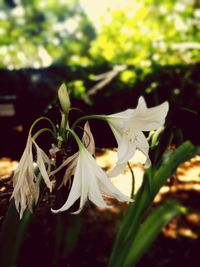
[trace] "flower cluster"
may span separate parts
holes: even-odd
[[[121,193],[109,180],[108,176],[115,176],[122,172],[126,165],[137,149],[144,153],[146,157],[145,167],[148,168],[151,164],[148,154],[149,150],[149,145],[143,132],[147,132],[159,129],[164,124],[168,109],[168,102],[165,102],[155,107],[147,108],[144,98],[140,97],[136,109],[128,109],[122,112],[110,115],[92,115],[79,118],[72,126],[69,126],[68,115],[70,108],[70,101],[66,87],[63,85],[59,88],[58,93],[61,109],[61,125],[56,127],[50,122],[54,130],[46,128],[41,130],[32,137],[32,127],[28,136],[27,144],[17,169],[15,170],[13,179],[14,187],[12,196],[15,200],[15,204],[21,219],[26,208],[32,211],[32,207],[37,203],[39,196],[40,180],[36,174],[36,168],[50,191],[52,190],[52,177],[56,177],[56,175],[61,169],[65,168],[61,186],[66,186],[69,182],[71,185],[70,192],[64,205],[57,210],[51,209],[55,213],[68,210],[79,198],[79,208],[75,213],[79,213],[88,199],[100,208],[109,208],[104,199],[104,196],[109,196],[123,202],[129,202],[133,200]],[[106,121],[110,127],[116,139],[118,145],[117,152],[118,159],[115,167],[110,173],[106,174],[97,164],[94,157],[95,153],[95,142],[88,121],[90,119],[98,119]],[[55,166],[47,155],[36,143],[36,139],[40,134],[47,130],[53,134],[57,142],[50,151],[56,156],[59,151],[67,147],[61,144],[66,143],[68,139],[73,137],[77,143],[78,151],[64,159],[60,166]],[[75,131],[77,124],[84,120],[86,121],[84,127],[81,141]]]

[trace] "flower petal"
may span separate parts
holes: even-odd
[[[75,172],[73,183],[68,197],[67,200],[63,206],[59,209],[55,210],[56,209],[52,209],[50,210],[54,213],[57,213],[63,211],[65,211],[70,208],[81,195],[81,187],[83,186],[82,184],[82,180],[80,176],[81,174],[81,161],[79,156],[77,166]]]
[[[129,128],[132,126],[138,130],[143,131],[149,131],[156,130],[162,126],[163,126],[169,107],[169,106],[168,102],[165,102],[155,107],[149,108],[147,108],[145,102],[143,98],[141,98],[135,111],[133,115],[128,122],[126,127]]]
[[[135,145],[133,141],[128,139],[124,134],[118,147],[117,155],[118,153],[118,162],[117,162],[118,164],[121,163],[127,162],[134,154],[136,150],[136,149]]]
[[[88,153],[86,153],[86,155],[88,159],[88,161],[92,167],[92,171],[93,171],[96,178],[98,182],[98,186],[100,187],[101,192],[103,195],[113,197],[119,200],[120,201],[131,201],[129,197],[120,192],[111,182],[104,171],[97,165],[95,159]]]
[[[116,165],[108,174],[109,177],[114,177],[118,175],[123,172],[127,164],[127,162],[123,163],[116,163]]]
[[[49,176],[50,176],[54,175],[58,172],[64,167],[71,163],[71,162],[77,158],[78,158],[79,153],[78,152],[69,157],[57,168],[51,172],[50,172]]]
[[[62,211],[64,211],[68,209],[74,204],[76,200],[80,197],[80,202],[79,209],[75,213],[79,213],[83,207],[88,198],[96,205],[102,208],[110,207],[104,202],[103,195],[113,197],[120,201],[124,201],[128,202],[131,201],[130,198],[121,193],[111,182],[108,178],[103,170],[97,165],[95,160],[85,147],[82,147],[79,153],[78,162],[76,168],[73,182],[72,187],[67,200],[65,204],[61,208],[56,210],[52,209],[52,212],[56,213]]]
[[[94,140],[89,124],[89,122],[87,121],[84,126],[84,131],[82,139],[82,141],[84,145],[90,153],[90,154],[94,155],[95,153],[95,144]]]
[[[129,140],[125,135],[124,135],[122,139],[121,138],[121,143],[119,144],[117,152],[118,158],[118,160],[115,167],[110,171],[108,175],[109,177],[113,177],[118,175],[123,172],[123,171],[126,166],[128,161],[132,158],[135,153],[136,149],[135,143],[130,141]]]
[[[120,143],[120,140],[123,134],[124,129],[127,122],[132,115],[134,110],[132,109],[128,109],[122,112],[116,113],[115,114],[106,116],[106,119],[116,139],[118,144]]]
[[[78,153],[75,154],[77,154],[77,158],[76,156],[68,165],[64,174],[62,182],[60,186],[60,188],[63,184],[66,185],[69,180],[70,182],[70,180],[74,174],[75,172],[76,166],[78,161]]]
[[[45,182],[45,183],[50,190],[51,192],[52,190],[52,184],[49,178],[49,176],[46,169],[45,165],[46,161],[49,166],[50,162],[47,156],[45,156],[45,152],[40,148],[34,140],[33,141],[34,146],[35,144],[37,155],[37,165],[43,178]]]
[[[146,139],[146,138],[142,132],[138,132],[137,135],[135,143],[136,144],[136,148],[142,152],[146,157],[145,168],[149,168],[151,166],[151,162],[148,154],[149,152],[149,145]]]

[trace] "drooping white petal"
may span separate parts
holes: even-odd
[[[24,211],[25,211],[27,206],[25,194],[23,191],[24,190],[20,190],[19,194],[18,207],[18,211],[20,214],[20,219],[22,219]]]
[[[114,135],[118,145],[120,144],[121,139],[123,135],[123,128],[119,128],[113,123],[110,122],[112,121],[108,121],[109,124],[112,131]]]
[[[55,174],[61,170],[61,169],[69,164],[70,164],[70,162],[76,159],[77,157],[78,159],[78,152],[74,154],[66,159],[59,167],[54,170],[50,172],[49,176],[55,175]]]
[[[52,183],[49,178],[49,173],[48,175],[47,170],[45,164],[46,163],[48,167],[48,170],[50,170],[50,161],[49,159],[43,150],[38,146],[34,140],[33,139],[33,144],[34,144],[36,148],[37,158],[37,167],[38,167],[43,178],[45,183],[50,190],[51,192],[52,190]]]
[[[56,209],[51,209],[53,213],[56,213],[67,210],[68,209],[76,202],[81,195],[81,185],[82,187],[81,180],[81,163],[80,156],[79,156],[75,172],[73,183],[67,200],[65,204],[59,209],[55,210]]]
[[[100,185],[98,185],[98,181],[96,179],[90,179],[89,190],[88,195],[88,199],[92,202],[97,206],[101,208],[109,208],[109,205],[107,205],[102,196],[102,192],[100,190]],[[90,177],[92,178],[92,176]]]
[[[116,198],[120,201],[124,201],[128,202],[131,201],[130,198],[121,193],[110,181],[103,170],[97,165],[95,160],[87,150],[87,149],[83,147],[79,153],[78,162],[76,168],[73,182],[72,187],[67,200],[65,204],[61,208],[56,210],[51,210],[55,213],[69,209],[80,196],[80,203],[78,211],[74,213],[80,212],[84,205],[87,200],[89,199],[96,205],[102,208],[108,207],[103,198],[103,196],[108,196]]]
[[[119,164],[125,162],[126,162],[134,155],[136,150],[135,143],[133,142],[134,140],[133,141],[128,139],[124,134],[118,147],[117,155],[118,153],[118,162]]]
[[[13,180],[13,185],[14,189],[11,198],[14,198],[15,202],[16,208],[20,215],[20,219],[21,219],[26,208],[28,207],[31,212],[32,210],[32,206],[37,202],[39,195],[39,185],[38,181],[35,176],[34,171],[33,164],[32,145],[32,141],[31,136],[28,136],[28,138],[26,146],[23,154],[21,159],[20,160],[18,167],[14,173]]]
[[[138,149],[139,150],[146,156],[145,168],[149,168],[151,165],[151,161],[148,154],[149,152],[149,145],[146,139],[146,138],[142,132],[138,132],[137,135],[135,142],[136,146]]]
[[[108,174],[109,177],[114,177],[118,175],[123,172],[127,164],[127,160],[126,162],[120,163],[117,162],[115,166]]]
[[[111,182],[104,171],[97,165],[95,160],[86,150],[84,154],[84,155],[87,160],[87,164],[88,166],[92,166],[93,176],[95,176],[97,180],[99,188],[100,187],[101,194],[108,196],[113,197],[119,200],[120,201],[130,201],[130,198],[121,193]]]
[[[79,160],[80,158],[80,171],[81,187],[81,191],[80,202],[79,209],[80,211],[83,207],[86,201],[87,201],[89,189],[89,185],[91,180],[91,166],[88,166],[87,162],[84,157],[84,153],[82,151],[78,152],[80,153]],[[85,168],[89,168],[87,171],[87,178],[85,177],[86,173],[86,172]],[[86,150],[88,154],[89,153],[86,149],[85,152]]]
[[[39,196],[39,181],[35,174],[34,166],[34,162],[32,148],[34,144],[36,149],[37,161],[37,165],[44,180],[46,184],[51,190],[52,186],[48,175],[50,171],[51,165],[50,161],[48,157],[43,150],[39,148],[39,147],[34,140],[33,141],[29,134],[27,141],[25,149],[21,158],[17,169],[15,170],[13,178],[13,185],[14,189],[11,198],[13,197],[15,201],[16,208],[20,214],[20,218],[22,218],[24,212],[27,207],[31,212],[33,207],[37,203]]]
[[[64,175],[63,178],[61,185],[62,186],[63,184],[66,185],[68,181],[71,181],[71,177],[74,175],[76,167],[78,160],[78,152],[76,153],[70,157],[68,158],[70,159],[69,164],[68,164]]]
[[[17,168],[14,172],[13,180],[14,186],[14,190],[12,196],[20,189],[23,184],[24,178],[27,171],[27,165],[29,158],[30,145],[32,148],[31,139],[28,137],[25,149],[23,153]]]
[[[76,153],[69,157],[56,169],[50,173],[50,176],[54,175],[64,167],[67,166],[62,182],[60,186],[61,187],[62,185],[66,185],[67,183],[71,178],[74,175],[77,163],[78,162],[79,152]],[[86,147],[90,154],[94,155],[95,153],[95,145],[94,138],[91,131],[89,124],[89,122],[87,121],[84,126],[84,130],[83,134],[82,141],[85,147]]]
[[[119,144],[117,152],[118,158],[117,162],[115,166],[109,173],[109,177],[113,177],[118,175],[123,172],[130,158],[132,158],[135,153],[136,149],[136,146],[134,142],[132,142],[124,135],[121,140],[120,144]]]

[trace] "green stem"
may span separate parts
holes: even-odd
[[[57,132],[56,128],[53,122],[47,117],[41,117],[37,119],[36,119],[31,126],[30,131],[29,129],[29,133],[30,135],[32,131],[35,126],[39,121],[44,120],[48,121],[52,127],[53,131],[53,135],[56,136]]]
[[[135,186],[135,178],[133,170],[131,167],[130,163],[128,161],[128,166],[131,173],[132,179],[132,185],[131,194],[131,198],[135,197],[134,196]]]
[[[34,135],[32,138],[35,140],[36,140],[38,136],[44,132],[48,132],[46,131],[50,132],[54,137],[54,132],[48,128],[44,128],[40,130],[36,133]]]
[[[69,128],[67,128],[67,131],[70,132],[76,141],[79,148],[80,151],[84,146],[77,134],[71,129]]]
[[[64,140],[65,138],[66,132],[67,122],[68,114],[62,113],[61,116],[61,125],[60,123],[61,134]]]
[[[74,130],[78,123],[80,123],[82,121],[86,120],[95,119],[107,121],[106,119],[106,115],[86,115],[88,116],[84,116],[76,120],[72,126],[71,129]]]

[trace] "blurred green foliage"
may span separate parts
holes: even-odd
[[[112,113],[117,112],[128,107],[133,108],[139,96],[143,94],[149,106],[158,104],[165,100],[170,101],[170,112],[169,116],[173,126],[183,129],[185,138],[199,140],[198,129],[191,131],[191,125],[196,125],[199,118],[198,112],[200,93],[199,67],[200,51],[200,0],[117,0],[102,19],[100,28],[96,28],[88,18],[79,0],[49,0],[45,1],[37,0],[0,0],[0,69],[0,82],[1,94],[10,94],[17,95],[16,106],[16,113],[19,120],[27,123],[44,112],[55,99],[56,92],[61,83],[65,82],[76,107],[86,110],[89,103],[92,113]],[[31,107],[31,114],[23,111]],[[98,5],[96,11],[98,16]]]
[[[67,0],[69,1],[55,0],[44,1],[36,0],[25,0],[17,1],[5,0],[0,2],[0,67],[8,67],[9,69],[27,67],[32,67],[36,68],[49,66],[54,63],[69,65],[77,62],[77,60],[82,62],[83,64],[88,62],[88,56],[87,51],[89,48],[90,42],[95,36],[95,32],[92,26],[79,3],[78,0]]]
[[[110,61],[116,64],[123,64],[134,65],[146,68],[150,67],[153,63],[158,63],[162,65],[184,63],[194,63],[199,59],[200,53],[200,30],[200,9],[195,5],[195,1],[164,0],[160,1],[156,0],[141,0],[139,1],[126,1],[126,5],[109,13],[109,15],[105,17],[101,32],[91,46],[90,52],[94,59],[98,61]]]
[[[22,0],[18,1],[10,0],[2,0],[0,4],[0,67],[16,68],[27,67],[44,67],[55,63],[67,65],[71,64],[86,65],[101,64],[107,61],[113,65],[120,64],[134,65],[143,68],[145,72],[149,72],[153,64],[167,65],[185,63],[196,63],[200,56],[200,3],[196,0],[164,0],[160,1],[156,0],[140,0],[136,1],[130,0],[124,1],[123,5],[112,7],[103,18],[100,30],[96,31],[92,23],[87,17],[82,6],[78,0],[68,0],[70,1],[56,0],[43,1],[37,0]],[[134,74],[126,71],[120,76],[124,82],[134,81]]]

